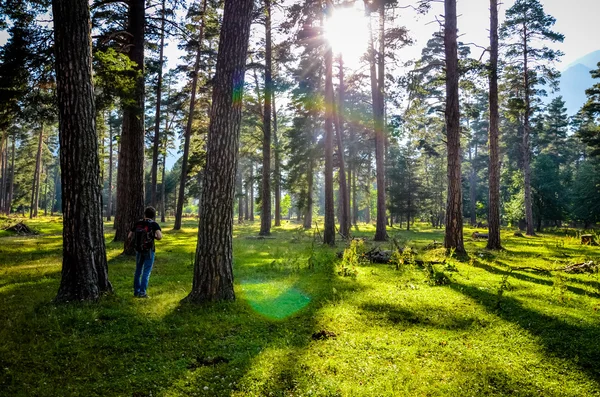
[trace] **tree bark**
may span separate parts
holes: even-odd
[[[98,156],[98,141],[95,125],[95,108],[92,81],[91,26],[89,10],[89,2],[85,0],[53,0],[53,5],[58,107],[59,111],[59,126],[60,156],[62,175],[63,245],[62,278],[56,298],[56,302],[83,301],[95,301],[103,294],[113,290],[108,279],[108,270],[103,231],[101,202],[100,163]]]
[[[32,192],[30,210],[30,219],[38,216],[39,189],[41,171],[42,163],[42,150],[44,131],[44,124],[42,123],[39,135],[38,142],[38,148],[36,158],[36,163],[32,187]]]
[[[384,24],[385,11],[384,2],[380,1],[378,5],[379,13],[379,34],[380,46],[377,60],[374,44],[372,25],[369,17],[369,30],[370,34],[369,43],[370,76],[373,107],[373,112],[375,143],[377,194],[377,212],[375,241],[387,241],[386,222],[385,174],[385,165],[384,161],[385,147],[384,114],[384,83],[385,49],[384,42],[385,22]]]
[[[184,151],[182,161],[180,183],[175,217],[174,230],[181,230],[183,208],[185,199],[185,188],[187,177],[187,165],[189,154],[189,149],[192,131],[193,118],[196,99],[197,86],[200,68],[200,59],[202,48],[202,44],[204,36],[205,21],[205,17],[207,5],[207,0],[204,0],[201,23],[199,32],[198,47],[195,60],[192,82],[190,104],[185,134]]]
[[[11,159],[11,163],[10,182],[8,197],[7,203],[7,207],[6,211],[7,215],[10,215],[10,211],[11,209],[14,190],[14,180],[15,158],[15,154],[16,138],[14,135],[12,141]]]
[[[261,213],[261,226],[259,235],[270,235],[271,221],[271,186],[270,182],[271,174],[271,119],[272,111],[271,107],[272,99],[272,50],[271,27],[271,0],[264,0],[265,6],[265,75],[263,123],[263,146],[262,150],[263,160],[262,164]]]
[[[488,219],[488,237],[487,248],[493,250],[498,250],[502,248],[500,234],[500,171],[499,148],[499,116],[498,93],[498,53],[499,49],[498,30],[498,0],[490,0],[490,54],[489,101],[490,124],[489,129],[489,188]]]
[[[530,84],[528,71],[528,51],[527,28],[525,22],[523,25],[523,38],[524,36],[523,45],[524,66],[523,70],[525,93],[525,109],[522,148],[523,154],[524,188],[526,224],[526,235],[531,236],[535,235],[533,219],[531,184],[530,149],[530,117],[531,111],[530,88]]]
[[[136,64],[135,69],[140,73],[135,82],[134,96],[131,101],[123,106],[123,122],[118,161],[117,192],[117,200],[115,221],[116,229],[114,241],[124,241],[124,253],[134,255],[133,245],[128,244],[127,237],[134,222],[142,217],[144,212],[144,138],[145,134],[144,119],[144,39],[145,17],[145,0],[129,0],[128,26],[127,30],[131,39],[131,46],[129,50],[129,58]]]
[[[162,93],[163,71],[164,46],[165,32],[165,0],[162,0],[161,19],[161,30],[159,56],[159,63],[158,78],[156,90],[155,128],[154,129],[153,150],[151,176],[151,198],[150,200],[151,206],[156,208],[157,198],[157,185],[158,163],[160,136],[160,128],[161,106]]]
[[[459,84],[457,42],[457,25],[456,0],[445,0],[445,23],[444,36],[446,67],[446,111],[445,116],[446,122],[448,158],[447,163],[448,187],[445,238],[444,245],[446,249],[453,249],[460,254],[465,253],[463,237],[462,198],[460,144]]]
[[[210,123],[207,144],[206,163],[200,208],[200,216],[192,292],[184,299],[189,302],[199,303],[209,301],[234,300],[232,257],[233,208],[238,155],[245,67],[253,5],[253,0],[226,0],[224,10],[214,83]]]
[[[311,159],[309,160],[307,174],[307,201],[304,215],[303,224],[303,229],[312,229],[313,200],[314,180],[314,160],[311,155]]]
[[[108,188],[107,207],[107,211],[106,220],[111,222],[112,212],[113,210],[112,205],[113,198],[112,200],[113,192],[112,188],[113,178],[113,143],[114,139],[113,132],[113,125],[111,121],[112,117],[112,112],[110,112],[109,121],[109,165]]]
[[[281,226],[281,181],[280,160],[277,117],[275,89],[273,87],[273,100],[272,104],[273,112],[273,132],[274,154],[274,184],[275,206],[275,219],[274,226]]]
[[[477,223],[476,218],[476,174],[475,167],[473,161],[474,157],[472,155],[471,148],[469,148],[469,158],[471,165],[471,170],[469,178],[469,187],[470,209],[470,223],[472,227],[475,227]],[[475,142],[475,158],[476,156],[476,144]]]
[[[325,134],[324,138],[325,154],[325,170],[324,174],[325,184],[325,210],[323,240],[324,244],[335,245],[335,219],[334,204],[333,181],[333,122],[334,114],[333,110],[334,104],[334,95],[332,79],[332,72],[333,54],[331,46],[327,45],[324,56],[325,68]],[[333,8],[331,0],[326,0],[326,13],[329,18]]]
[[[344,67],[342,54],[339,58],[339,85],[338,102],[336,118],[336,133],[339,162],[339,187],[341,208],[340,209],[340,234],[346,238],[348,238],[350,234],[350,206],[349,193],[347,181],[343,139],[344,123],[344,97],[345,93],[344,82]]]
[[[249,183],[250,197],[249,199],[250,203],[249,217],[251,222],[254,222],[254,191],[254,165],[251,160],[250,165],[250,179]]]

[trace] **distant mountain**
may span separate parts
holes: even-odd
[[[578,112],[587,99],[584,91],[596,83],[589,72],[598,67],[597,65],[600,60],[600,50],[591,53],[577,60],[570,65],[562,72],[559,84],[560,92],[549,96],[547,102],[558,95],[562,95],[566,103],[568,115],[571,116]]]
[[[598,50],[578,59],[566,67],[565,71],[569,68],[578,64],[581,64],[591,69],[596,69],[597,67],[598,62],[600,62],[600,50]]]

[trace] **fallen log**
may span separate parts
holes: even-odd
[[[475,232],[472,234],[472,238],[475,239],[487,239],[489,238],[489,234],[487,233],[483,233]]]
[[[21,221],[21,222],[18,223],[12,226],[5,228],[4,230],[17,233],[17,234],[22,235],[35,235],[38,233],[37,232],[28,227],[26,224]]]
[[[575,264],[568,265],[564,268],[564,272],[573,274],[592,273],[597,273],[599,269],[597,264],[593,261],[586,262]]]

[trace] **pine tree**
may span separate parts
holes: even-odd
[[[53,0],[53,7],[57,86],[59,114],[63,200],[63,262],[61,283],[55,301],[62,302],[88,300],[97,300],[102,294],[113,291],[108,278],[108,270],[103,232],[100,183],[99,179],[100,169],[97,146],[98,141],[95,129],[95,114],[92,78],[91,31],[89,4],[88,0]]]
[[[224,9],[214,87],[210,126],[207,144],[207,157],[200,208],[200,219],[194,271],[193,289],[185,300],[196,303],[223,300],[234,300],[232,261],[232,239],[235,180],[238,162],[238,154],[242,98],[247,50],[253,5],[253,0],[226,0]]]
[[[446,225],[444,245],[446,249],[454,249],[458,254],[465,253],[463,238],[462,201],[461,170],[460,145],[460,125],[459,102],[459,89],[457,27],[456,0],[445,0],[445,8],[444,45],[446,57],[446,110],[445,114],[446,124],[446,133],[448,156],[448,190],[446,216]]]
[[[557,72],[547,65],[539,62],[550,63],[556,60],[563,54],[559,51],[552,50],[545,46],[541,47],[535,47],[541,42],[560,42],[564,41],[564,36],[551,30],[556,20],[551,16],[546,14],[539,0],[517,0],[513,6],[506,11],[506,19],[501,30],[501,34],[504,39],[514,39],[514,42],[507,43],[507,58],[518,63],[521,68],[523,81],[523,92],[522,99],[524,103],[523,118],[523,129],[522,142],[525,201],[526,229],[527,235],[534,235],[531,187],[531,168],[530,164],[531,150],[530,136],[531,128],[530,120],[532,115],[532,97],[535,85],[553,82],[558,76]]]

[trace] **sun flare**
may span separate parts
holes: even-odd
[[[327,19],[325,26],[325,36],[327,40],[332,47],[335,54],[341,54],[346,64],[357,66],[361,56],[366,52],[367,48],[369,32],[368,29],[368,22],[362,9],[357,6],[345,8],[338,8],[333,11],[331,17]]]

